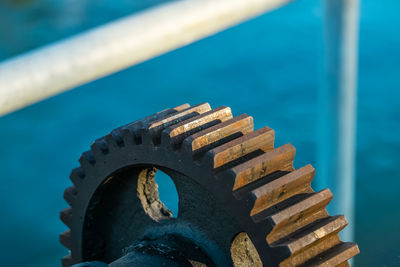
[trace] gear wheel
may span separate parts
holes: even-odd
[[[347,260],[359,253],[357,245],[340,241],[338,233],[346,226],[347,222],[344,216],[329,216],[325,208],[332,198],[329,188],[315,193],[310,184],[315,172],[311,164],[296,170],[292,167],[296,150],[290,143],[274,149],[274,131],[267,127],[254,131],[252,117],[245,114],[233,118],[230,108],[225,106],[211,110],[209,103],[192,106],[186,104],[160,112],[114,130],[109,134],[93,143],[90,150],[81,154],[79,167],[73,170],[70,177],[74,185],[65,190],[64,197],[71,207],[61,211],[61,220],[71,229],[59,235],[61,243],[71,251],[62,261],[64,267],[86,261],[117,262],[121,258],[133,251],[144,253],[168,255],[169,259],[181,260],[192,266],[349,266]],[[179,214],[175,219],[159,199],[154,176],[157,169],[167,173],[175,183],[179,197]]]

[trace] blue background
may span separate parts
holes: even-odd
[[[67,206],[62,197],[64,188],[70,185],[68,177],[71,169],[77,166],[80,153],[88,149],[91,142],[114,128],[166,108],[188,102],[192,104],[208,102],[214,107],[222,105],[230,106],[236,115],[247,113],[254,117],[257,128],[267,125],[275,129],[277,146],[290,141],[297,149],[296,168],[309,163],[316,165],[317,105],[317,91],[320,79],[322,41],[322,1],[302,0],[196,43],[28,107],[0,118],[0,266],[59,266],[61,257],[68,252],[58,243],[58,234],[67,229],[59,220],[59,211]],[[400,176],[398,169],[400,162],[400,18],[400,0],[362,0],[361,11],[357,139],[356,211],[355,238],[362,252],[355,260],[356,266],[400,266]],[[0,2],[0,59],[4,59],[162,2],[158,0],[84,0],[9,0]],[[174,197],[163,191],[161,196],[168,202]]]

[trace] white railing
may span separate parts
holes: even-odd
[[[291,0],[184,0],[162,5],[139,14],[130,16],[64,40],[8,60],[0,64],[0,116],[85,83],[110,74],[198,40],[283,5]],[[320,113],[321,134],[319,140],[318,172],[317,183],[319,187],[330,187],[335,195],[332,212],[345,214],[351,223],[353,219],[354,177],[354,151],[357,62],[358,12],[358,0],[325,0],[325,61],[324,82],[321,86]],[[342,237],[347,240],[352,240],[352,222]]]
[[[8,113],[56,94],[147,60],[198,40],[268,11],[291,0],[187,0],[185,1],[178,1],[159,6],[139,14],[130,16],[68,39],[5,61],[0,66],[0,115]]]

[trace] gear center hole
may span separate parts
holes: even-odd
[[[164,206],[172,212],[172,217],[176,218],[177,216],[178,218],[179,203],[179,199],[176,187],[173,181],[170,176],[160,170],[158,170],[155,175],[155,181],[158,186],[159,197],[160,201],[164,204]]]
[[[138,195],[144,210],[153,220],[158,221],[171,218],[177,218],[179,210],[178,203],[179,205],[179,199],[176,187],[172,179],[164,172],[153,167],[151,168],[145,169],[139,174],[138,185]]]

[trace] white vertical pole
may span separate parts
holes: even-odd
[[[316,180],[318,188],[330,188],[335,196],[328,210],[333,214],[344,214],[350,223],[341,234],[343,241],[353,241],[354,213],[355,181],[355,139],[356,117],[356,102],[358,47],[359,0],[324,0],[325,10],[324,33],[324,75],[319,94],[319,138],[317,163],[319,175]]]

